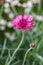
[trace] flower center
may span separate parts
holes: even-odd
[[[24,20],[19,20],[21,21],[17,24],[22,28],[25,28],[27,24],[26,20],[22,19]]]

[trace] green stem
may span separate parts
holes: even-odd
[[[14,13],[15,17],[16,15],[17,17],[18,13],[15,7],[12,7],[12,9]]]
[[[24,39],[24,32],[22,32],[22,38],[17,48],[16,49],[13,53],[11,58],[8,62],[7,65],[11,65],[10,64],[12,61],[15,55],[19,49],[22,44],[22,43]]]
[[[6,46],[7,39],[5,38],[2,50],[1,55],[1,59],[3,55],[5,50]]]
[[[24,59],[22,65],[25,65],[25,63],[27,55],[32,48],[29,48],[26,52],[24,56]]]
[[[0,20],[2,18],[3,8],[3,4],[0,11]]]

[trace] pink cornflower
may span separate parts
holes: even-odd
[[[12,22],[13,29],[14,28],[18,30],[24,30],[25,31],[30,29],[33,28],[34,24],[33,17],[29,15],[25,14],[26,15],[19,15],[14,18]]]

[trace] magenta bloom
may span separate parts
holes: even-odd
[[[29,15],[25,14],[26,15],[19,15],[14,18],[12,22],[12,24],[13,28],[14,28],[18,30],[25,30],[25,31],[30,29],[33,28],[34,24],[33,17]]]

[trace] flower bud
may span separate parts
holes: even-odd
[[[31,43],[30,46],[30,47],[34,48],[35,47],[35,43]]]

